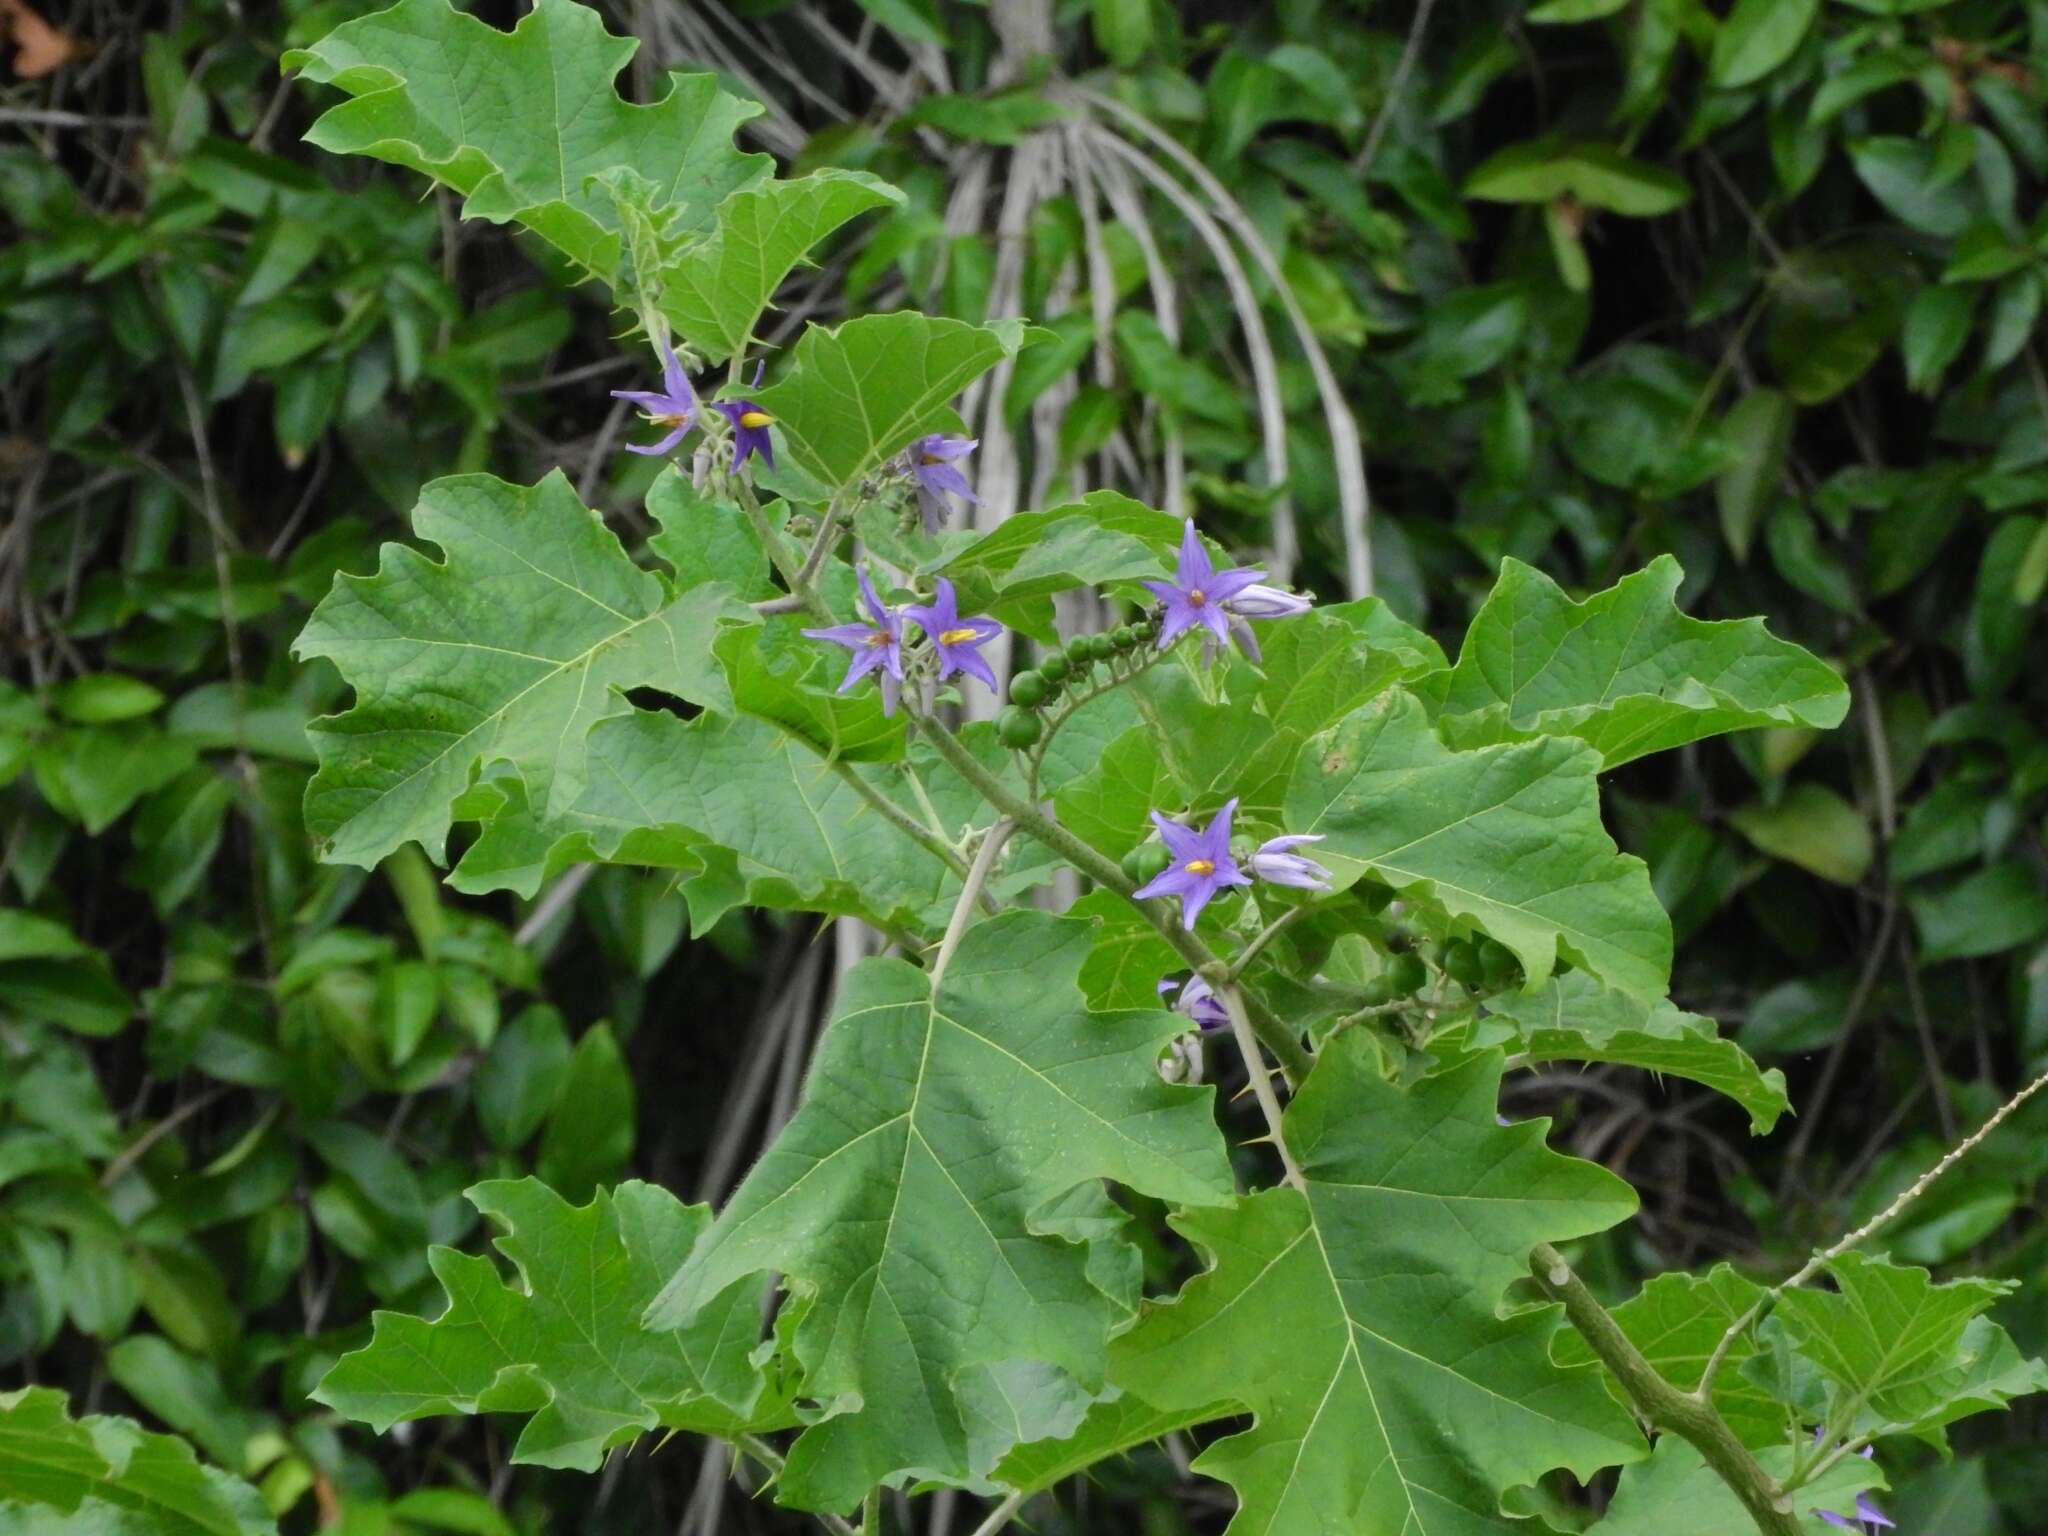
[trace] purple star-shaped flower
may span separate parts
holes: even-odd
[[[1151,817],[1174,860],[1164,872],[1134,893],[1136,899],[1174,895],[1181,897],[1184,928],[1192,930],[1203,907],[1225,887],[1251,885],[1251,879],[1242,872],[1230,852],[1230,823],[1239,800],[1232,798],[1206,827],[1198,832],[1152,811]]]
[[[1158,984],[1158,992],[1162,999],[1178,990],[1178,996],[1172,1006],[1206,1032],[1229,1027],[1229,1016],[1226,1008],[1204,979],[1197,975],[1189,978],[1184,984],[1163,978]]]
[[[857,573],[865,604],[874,621],[803,630],[805,636],[848,647],[854,654],[838,692],[844,694],[868,673],[879,671],[885,715],[893,715],[900,696],[903,673],[901,653],[903,619],[881,602],[865,569]]]
[[[666,337],[659,337],[656,344],[663,363],[663,391],[613,390],[612,395],[640,406],[645,419],[655,425],[670,429],[661,440],[650,446],[626,444],[626,451],[643,455],[663,455],[671,451],[695,424],[698,401],[682,366]]]
[[[978,500],[965,476],[956,465],[978,446],[978,439],[932,433],[915,440],[906,451],[906,463],[915,488],[924,531],[935,535],[944,522],[948,507],[944,497],[955,494],[972,505]]]
[[[712,408],[724,415],[733,429],[734,449],[732,468],[736,470],[752,455],[758,455],[771,471],[775,468],[774,449],[768,429],[775,419],[753,400],[712,402]]]
[[[1191,519],[1186,521],[1177,567],[1177,582],[1147,580],[1142,583],[1165,605],[1157,644],[1163,648],[1197,625],[1203,626],[1217,641],[1227,643],[1230,638],[1229,620],[1224,603],[1259,581],[1266,572],[1255,568],[1236,568],[1217,572],[1202,546]]]
[[[1331,890],[1330,871],[1307,857],[1289,851],[1298,846],[1322,841],[1322,835],[1286,835],[1267,840],[1253,854],[1248,862],[1253,875],[1274,884],[1326,892]]]
[[[915,604],[904,607],[904,614],[919,625],[931,639],[940,664],[938,676],[942,680],[956,672],[963,672],[980,680],[993,691],[998,691],[997,679],[977,648],[1001,635],[1003,626],[989,617],[960,617],[954,585],[944,577],[936,581],[936,601],[928,605]]]

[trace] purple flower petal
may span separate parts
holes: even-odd
[[[1133,899],[1149,899],[1162,896],[1182,895],[1193,886],[1203,883],[1203,876],[1189,872],[1181,862],[1176,862],[1151,881],[1134,892]]]
[[[1183,926],[1185,931],[1193,931],[1201,912],[1217,893],[1218,887],[1214,881],[1201,881],[1191,888],[1182,897]]]
[[[873,626],[863,623],[851,623],[821,628],[805,628],[800,633],[809,638],[822,640],[852,648],[858,648],[866,646],[870,638],[878,632]]]
[[[1152,811],[1151,818],[1162,839],[1176,863],[1203,856],[1204,845],[1199,833],[1167,818],[1157,811]]]
[[[694,407],[695,399],[687,375],[667,337],[663,335],[658,342],[658,350],[662,358],[665,389],[671,398],[689,401]]]
[[[1184,532],[1179,554],[1177,572],[1179,586],[1186,590],[1201,590],[1206,588],[1213,576],[1213,566],[1196,532],[1193,520],[1188,518],[1184,523]]]
[[[1228,602],[1232,597],[1257,584],[1266,572],[1256,568],[1235,568],[1214,574],[1202,590],[1209,604],[1220,606]]]
[[[1223,863],[1232,863],[1229,850],[1232,818],[1240,802],[1238,797],[1232,797],[1219,811],[1202,833],[1204,856],[1214,862]]]
[[[993,692],[999,691],[999,684],[987,661],[971,646],[947,647],[947,660],[952,669],[973,676]],[[947,675],[942,671],[941,676]]]
[[[892,633],[898,633],[898,621],[881,601],[872,583],[870,575],[865,567],[857,569],[857,579],[866,605],[874,618],[876,626]]]

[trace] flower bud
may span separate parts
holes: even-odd
[[[1175,1037],[1162,1051],[1157,1062],[1158,1073],[1167,1083],[1195,1085],[1203,1081],[1204,1062],[1200,1038],[1195,1033]]]

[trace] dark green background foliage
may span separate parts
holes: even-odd
[[[1452,638],[1508,554],[1590,588],[1673,551],[1696,615],[1755,614],[1841,666],[1857,702],[1840,732],[1762,731],[1621,773],[1607,811],[1625,846],[1646,857],[1681,942],[1675,995],[1789,1076],[1798,1116],[1762,1142],[1713,1094],[1615,1069],[1518,1075],[1505,1102],[1644,1191],[1635,1235],[1585,1256],[1618,1296],[1652,1272],[1725,1258],[1769,1274],[1876,1209],[2048,1059],[2048,649],[2036,624],[2048,580],[2048,385],[2038,324],[2048,270],[2048,6],[2037,0],[1551,0],[1545,4],[1012,5],[700,6],[656,0],[611,11],[645,42],[633,71],[714,66],[771,103],[754,142],[799,164],[867,167],[910,191],[786,294],[790,314],[1023,312],[1053,328],[1007,384],[1030,488],[1112,484],[1156,499],[1175,443],[1205,527],[1250,550],[1275,540],[1260,391],[1280,402],[1304,580],[1335,595],[1347,570],[1334,468],[1309,366],[1269,282],[1249,273],[1277,367],[1262,384],[1225,271],[1168,199],[1076,196],[1058,82],[1087,76],[1200,156],[1275,251],[1364,429],[1377,589],[1406,616]],[[317,863],[301,823],[308,718],[339,705],[337,676],[286,651],[336,569],[366,570],[432,476],[482,467],[528,482],[559,461],[630,538],[654,464],[618,453],[634,426],[605,395],[640,367],[555,259],[377,169],[298,142],[332,92],[278,79],[279,54],[374,6],[51,3],[42,13],[85,45],[56,75],[0,89],[0,655],[0,1382],[57,1385],[80,1411],[133,1413],[257,1482],[288,1529],[630,1532],[788,1523],[701,1470],[689,1441],[616,1459],[600,1478],[511,1468],[496,1434],[447,1420],[376,1440],[308,1400],[322,1371],[365,1337],[371,1307],[431,1307],[426,1244],[482,1245],[466,1185],[531,1170],[574,1199],[626,1173],[717,1198],[788,1110],[833,975],[834,934],[730,913],[693,937],[684,900],[655,875],[574,872],[529,905],[454,896],[413,849],[371,874]],[[1999,1315],[2030,1354],[2048,1347],[2047,1112],[2023,1116],[1890,1233],[1895,1256],[2027,1281]],[[1895,1469],[1900,1527],[1958,1535],[2037,1529],[2048,1473],[2038,1405],[1965,1428],[1954,1464]],[[1072,1529],[1216,1529],[1226,1504],[1149,1453],[1061,1496]],[[1154,1281],[1173,1284],[1186,1260],[1161,1245]]]

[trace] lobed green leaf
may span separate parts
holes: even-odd
[[[318,1400],[376,1429],[429,1416],[497,1412],[529,1415],[512,1454],[521,1463],[595,1471],[608,1450],[658,1428],[729,1434],[790,1423],[787,1407],[770,1391],[752,1357],[761,1330],[762,1286],[742,1283],[713,1298],[685,1328],[648,1332],[639,1316],[709,1223],[709,1207],[683,1205],[659,1187],[630,1181],[574,1207],[534,1178],[481,1183],[466,1193],[474,1206],[506,1228],[496,1245],[516,1267],[522,1284],[509,1287],[489,1259],[435,1246],[429,1264],[447,1292],[447,1308],[431,1320],[386,1311],[375,1314],[371,1342],[335,1364],[314,1393]]]
[[[1254,1415],[1253,1427],[1213,1444],[1194,1464],[1238,1490],[1234,1536],[1352,1536],[1361,1532],[1483,1533],[1501,1529],[1503,1493],[1563,1466],[1580,1476],[1645,1454],[1634,1429],[1591,1371],[1559,1369],[1547,1354],[1560,1314],[1547,1306],[1500,1315],[1502,1292],[1524,1272],[1530,1245],[1604,1230],[1633,1212],[1633,1192],[1602,1169],[1548,1151],[1539,1123],[1503,1128],[1494,1120],[1502,1060],[1484,1055],[1404,1091],[1385,1082],[1369,1038],[1350,1031],[1329,1044],[1286,1116],[1286,1132],[1308,1187],[1268,1189],[1225,1209],[1177,1216],[1174,1224],[1212,1260],[1175,1303],[1152,1310],[1113,1346],[1111,1379],[1127,1392],[1168,1410],[1225,1402]]]
[[[898,959],[867,960],[850,975],[814,1062],[802,1106],[648,1313],[655,1328],[686,1323],[741,1278],[778,1271],[805,1307],[792,1341],[805,1396],[818,1402],[821,1419],[794,1444],[777,1491],[798,1508],[849,1509],[877,1481],[909,1466],[954,1482],[985,1474],[1003,1449],[988,1436],[984,1372],[1025,1360],[1055,1369],[1062,1386],[1039,1382],[1040,1423],[1013,1425],[1008,1438],[1029,1440],[1067,1433],[1074,1409],[1103,1389],[1107,1336],[1119,1307],[1064,1203],[1076,1189],[1108,1178],[1159,1199],[1208,1206],[1230,1199],[1232,1182],[1206,1090],[1161,1082],[1154,1057],[1183,1021],[1159,1009],[1089,1012],[1076,982],[1090,941],[1087,924],[1020,910],[969,927],[934,996],[927,974]]]

